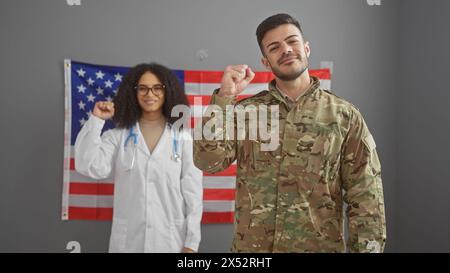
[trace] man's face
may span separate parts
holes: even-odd
[[[308,58],[310,54],[309,42],[304,42],[301,34],[299,30],[295,25],[289,24],[284,24],[267,32],[262,40],[263,51],[264,55],[261,62],[276,75],[275,76],[284,81],[291,81],[297,79],[308,67]]]

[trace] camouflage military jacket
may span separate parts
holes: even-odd
[[[233,252],[345,252],[372,252],[383,251],[386,237],[385,215],[380,163],[375,147],[375,143],[359,111],[350,103],[325,90],[319,89],[319,80],[312,76],[312,85],[291,108],[282,95],[277,91],[273,81],[269,85],[269,89],[237,103],[237,105],[279,105],[279,134],[280,144],[275,151],[262,151],[258,140],[195,140],[194,145],[194,160],[197,167],[209,173],[220,172],[237,160],[237,170],[234,231],[232,247]],[[235,99],[217,96],[217,89],[212,96],[211,104],[216,104],[223,108],[227,105],[236,103]],[[346,214],[348,218],[348,241],[344,241],[344,216],[343,207],[344,201],[347,205]],[[212,118],[203,117],[203,124]]]

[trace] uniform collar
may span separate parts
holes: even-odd
[[[275,79],[269,83],[269,91],[273,96],[287,104],[290,100],[292,103],[292,99],[289,97],[283,92],[277,88]],[[320,85],[320,82],[318,78],[314,76],[310,76],[311,80],[311,83],[308,89],[295,100],[295,103],[299,101],[302,97],[308,96],[318,89]]]

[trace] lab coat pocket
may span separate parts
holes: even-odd
[[[176,219],[178,220],[174,220],[173,224],[171,225],[171,229],[172,237],[171,235],[172,241],[172,247],[174,252],[181,252],[182,249],[184,245],[186,237],[186,220],[184,219]]]
[[[127,232],[128,228],[128,223],[126,220],[120,219],[114,219],[112,227],[110,243],[110,252],[124,252],[126,249]]]
[[[181,171],[181,161],[170,160],[166,165],[166,171],[167,181],[168,185],[176,189],[180,189]]]

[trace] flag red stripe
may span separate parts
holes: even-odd
[[[203,224],[214,223],[233,223],[234,221],[234,212],[205,212],[204,214],[203,212],[202,222]]]
[[[70,158],[70,169],[71,171],[75,170],[75,163],[74,158]]]
[[[184,73],[184,79],[185,83],[220,83],[223,73],[223,71],[199,71],[185,70]]]
[[[113,212],[113,208],[93,208],[79,207],[69,206],[69,220],[112,220]],[[233,223],[234,219],[234,212],[203,212],[202,222],[203,224],[214,223]]]
[[[309,72],[310,76],[314,76],[322,80],[330,80],[331,78],[331,76],[330,69],[326,68],[324,69],[318,69],[310,70]]]
[[[185,83],[220,83],[224,71],[199,71],[185,70],[184,75],[184,79]],[[273,74],[270,72],[255,72],[255,76],[251,83],[267,83],[274,78]]]
[[[203,200],[235,200],[235,189],[204,189],[203,192]]]
[[[69,209],[69,220],[111,220],[112,218],[113,212],[113,208],[94,208],[78,207],[70,206]]]
[[[69,190],[69,194],[93,195],[113,195],[114,193],[114,184],[106,183],[87,183],[71,182],[70,185]]]
[[[224,71],[195,71],[185,70],[184,75],[184,79],[186,83],[220,83]],[[274,77],[271,72],[255,72],[255,77],[251,83],[267,83],[271,81]],[[320,79],[331,79],[331,74],[328,68],[318,69],[309,70],[310,75],[318,77]]]

